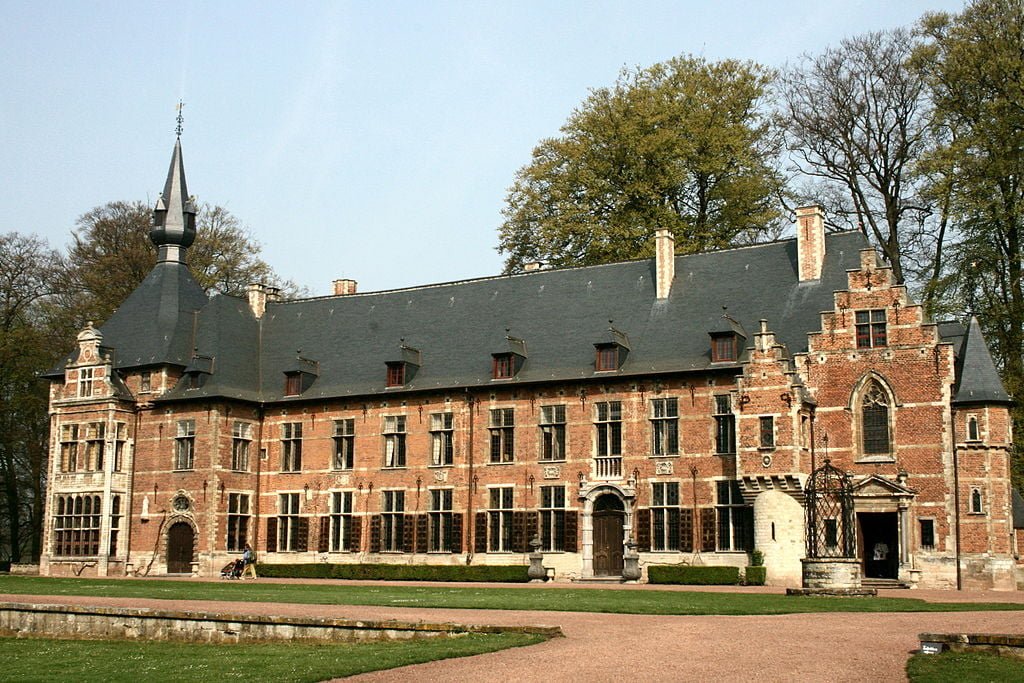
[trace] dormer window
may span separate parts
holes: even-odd
[[[515,373],[515,364],[514,354],[510,353],[500,353],[496,354],[492,354],[492,379],[509,379],[514,377]]]
[[[309,389],[319,375],[319,363],[299,355],[290,364],[284,368],[284,388],[283,395],[287,397],[300,395]]]
[[[205,384],[207,377],[214,373],[214,358],[209,356],[194,354],[191,359],[189,364],[184,370],[185,380],[187,383],[187,389],[192,390],[200,388]]]
[[[507,328],[503,342],[498,351],[492,353],[492,380],[514,379],[521,370],[527,358],[527,352],[525,340],[510,335]]]
[[[618,370],[619,365],[619,346],[615,344],[603,344],[596,346],[595,368],[598,372]]]
[[[91,397],[93,392],[94,368],[81,368],[78,372],[77,396],[80,398]]]
[[[386,377],[386,387],[397,387],[406,385],[406,362],[390,362],[386,363],[387,368]]]
[[[713,363],[724,362],[735,362],[738,357],[738,339],[736,333],[716,333],[711,335],[711,354]]]

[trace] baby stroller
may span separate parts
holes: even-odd
[[[228,563],[222,569],[220,575],[221,579],[238,579],[241,577],[244,567],[244,563],[242,559],[238,559]]]

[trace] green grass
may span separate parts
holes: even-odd
[[[906,668],[909,680],[913,683],[943,683],[949,681],[960,683],[987,683],[993,681],[1003,681],[1024,680],[1024,660],[983,652],[956,652],[948,651],[938,655],[916,654],[909,659]]]
[[[1,677],[5,680],[30,681],[187,681],[192,682],[237,680],[260,681],[317,681],[448,658],[466,656],[533,644],[544,640],[543,636],[517,633],[471,634],[462,637],[333,644],[269,643],[218,645],[159,641],[69,640],[25,638],[0,638]]]
[[[216,600],[335,605],[339,604],[409,607],[561,611],[672,615],[744,615],[837,612],[944,612],[1006,610],[1024,610],[1024,605],[1004,603],[932,603],[910,598],[842,598],[809,596],[793,597],[777,594],[537,587],[470,587],[433,585],[423,586],[339,583],[295,584],[260,582],[200,582],[159,579],[86,579],[13,576],[0,576],[0,593],[94,596],[180,600]]]

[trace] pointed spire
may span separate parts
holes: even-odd
[[[176,140],[164,189],[157,201],[154,210],[150,238],[158,248],[158,261],[184,262],[184,250],[194,242],[196,231],[195,225],[196,207],[188,194],[180,142],[180,138]]]
[[[972,315],[959,352],[957,362],[958,382],[952,404],[991,403],[1010,403],[1011,399],[1004,388],[988,349],[976,317]]]

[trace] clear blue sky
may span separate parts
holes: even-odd
[[[353,277],[363,292],[500,273],[502,260],[495,249],[506,190],[538,140],[553,135],[590,88],[611,85],[622,66],[645,66],[685,53],[756,60],[774,67],[858,33],[910,24],[928,10],[960,11],[959,0],[872,0],[609,2],[188,2],[0,1],[0,165],[0,232],[36,233],[62,249],[79,214],[111,200],[154,200],[162,187],[174,139],[175,103],[185,100],[184,155],[190,190],[198,199],[226,206],[252,230],[272,268],[318,294],[328,294],[332,278]]]

